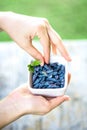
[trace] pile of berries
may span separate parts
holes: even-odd
[[[43,65],[45,66],[41,66],[39,65],[34,67],[34,72],[32,74],[32,88],[39,89],[47,89],[45,88],[49,89],[53,88],[51,89],[56,88],[63,88],[65,83],[65,66],[56,62],[55,63],[45,64]]]

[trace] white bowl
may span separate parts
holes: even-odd
[[[68,67],[67,69],[68,65],[68,62],[62,57],[55,55],[57,56],[53,55],[50,57],[50,63],[59,62],[57,63],[61,64],[65,66],[65,83],[63,88],[56,88],[52,89],[54,88],[50,89],[52,88],[46,89],[48,88],[42,89],[44,88],[40,89],[36,88],[38,89],[34,88],[32,88],[32,74],[30,71],[28,74],[28,80],[29,86],[28,87],[29,89],[33,94],[46,96],[53,97],[65,95],[64,94],[67,88],[68,76]]]

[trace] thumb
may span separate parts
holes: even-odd
[[[25,51],[29,54],[34,58],[41,61],[41,65],[44,65],[44,58],[42,54],[31,44],[26,47],[28,48],[25,48]]]
[[[58,106],[64,102],[65,101],[71,100],[69,99],[71,98],[67,95],[63,95],[65,96],[60,96],[55,98],[50,101],[51,103],[51,109],[52,109]]]

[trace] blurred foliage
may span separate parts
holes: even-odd
[[[87,0],[58,0],[52,1],[54,0],[43,0],[45,1],[39,0],[0,0],[0,11],[12,11],[23,14],[35,16],[40,17],[44,17],[48,19],[50,23],[56,31],[60,34],[63,39],[86,39],[87,37]],[[11,40],[8,35],[4,32],[1,32],[0,35],[0,41],[2,41]]]

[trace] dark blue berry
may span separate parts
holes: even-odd
[[[44,89],[45,88],[50,88],[48,89],[53,88],[63,88],[65,83],[65,66],[56,62],[55,63],[45,64],[43,65],[45,66],[39,66],[41,65],[34,67],[34,71],[32,75],[32,87],[34,88],[38,88],[36,89],[40,88]]]

